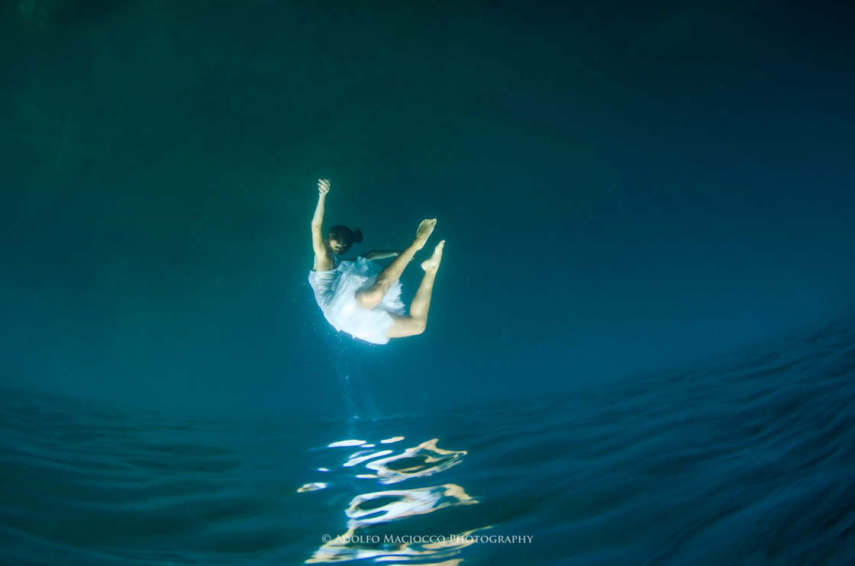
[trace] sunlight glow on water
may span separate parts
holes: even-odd
[[[564,396],[482,405],[425,417],[359,421],[255,423],[166,419],[160,414],[127,412],[61,397],[0,389],[0,543],[4,564],[158,565],[181,563],[244,565],[346,562],[449,565],[465,563],[499,565],[629,564],[854,564],[852,470],[855,465],[855,317],[811,333],[680,371],[655,373]]]
[[[477,504],[477,500],[457,484],[448,483],[408,489],[370,491],[353,496],[344,512],[347,519],[347,530],[343,533],[331,536],[307,559],[305,563],[326,563],[353,560],[372,560],[378,563],[399,560],[410,563],[452,566],[459,564],[463,560],[456,557],[462,549],[474,543],[468,538],[475,533],[490,528],[489,525],[452,534],[423,540],[418,537],[400,537],[372,534],[370,527],[380,526],[406,529],[415,517],[428,515],[444,509]],[[370,451],[361,448],[373,445],[362,442],[342,441],[330,443],[327,447],[357,446],[361,449],[350,455],[341,468],[363,467],[375,473],[357,473],[353,478],[375,480],[382,485],[404,482],[437,474],[461,463],[466,451],[445,450],[437,446],[438,439],[434,438],[414,446],[405,448],[396,454],[391,450]],[[297,491],[302,493],[327,488],[330,484],[310,483],[300,487]],[[403,440],[404,436],[396,436],[380,443],[389,443]]]

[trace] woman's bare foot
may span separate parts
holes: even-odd
[[[420,249],[424,246],[435,227],[437,221],[434,217],[433,219],[425,219],[421,221],[418,227],[415,242],[419,249]]]
[[[422,269],[427,272],[435,272],[438,270],[442,257],[445,240],[441,240],[436,246],[432,256],[427,260],[421,263]]]

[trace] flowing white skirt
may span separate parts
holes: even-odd
[[[380,304],[372,309],[366,309],[360,306],[356,299],[356,292],[371,285],[382,268],[375,262],[360,257],[355,260],[341,261],[333,271],[310,271],[309,281],[315,293],[316,300],[321,308],[327,321],[338,330],[346,332],[357,338],[376,344],[386,344],[389,340],[385,333],[394,321],[390,313],[403,316],[405,307],[400,297],[402,288],[400,281],[396,281],[385,294]]]

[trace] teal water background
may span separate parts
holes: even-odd
[[[115,561],[300,562],[319,550],[321,534],[346,526],[345,510],[358,493],[453,484],[468,495],[416,491],[426,510],[456,500],[453,506],[395,523],[410,528],[479,529],[535,535],[538,545],[468,546],[436,560],[603,563],[717,561],[744,555],[759,563],[845,563],[851,555],[851,518],[835,506],[853,499],[840,471],[851,462],[845,426],[851,423],[850,348],[805,341],[852,309],[855,121],[849,6],[758,2],[681,4],[476,2],[463,5],[374,3],[21,0],[0,3],[0,313],[0,383],[4,391],[3,546],[22,563]],[[435,238],[448,241],[426,334],[377,348],[339,335],[322,319],[306,279],[313,260],[308,231],[319,176],[333,180],[326,221],[361,227],[367,240],[353,252],[404,247],[421,217],[439,218]],[[341,463],[362,450],[416,449],[432,473],[387,484]],[[403,274],[404,299],[412,298],[421,274],[415,264]],[[788,341],[805,366],[776,365]],[[326,489],[295,493],[331,474]],[[365,444],[324,448],[348,438]]]
[[[855,403],[855,318],[849,317],[812,333],[752,349],[680,371],[636,377],[632,384],[584,389],[566,395],[480,404],[418,416],[360,420],[283,419],[265,423],[166,418],[162,415],[123,412],[61,398],[4,391],[2,404],[0,534],[6,564],[250,564],[349,563],[372,564],[850,564],[855,557],[853,486]],[[340,392],[360,402],[343,384]]]

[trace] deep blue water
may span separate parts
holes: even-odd
[[[855,319],[850,316],[811,333],[748,349],[679,371],[649,374],[614,384],[576,388],[565,396],[479,404],[414,418],[301,420],[275,422],[198,421],[120,410],[67,398],[5,391],[2,397],[0,522],[4,564],[284,564],[344,562],[359,559],[361,564],[852,564],[855,557]],[[338,393],[364,404],[372,391],[353,392],[342,382]]]
[[[365,564],[852,564],[853,317],[843,318],[855,288],[855,83],[852,3],[763,2],[523,2],[480,0],[464,3],[161,0],[14,0],[0,6],[0,564],[289,564],[360,557]],[[333,181],[324,221],[361,228],[366,238],[352,253],[405,247],[422,217],[439,219],[432,241],[447,240],[425,334],[375,347],[334,332],[317,307],[306,279],[312,260],[309,225],[321,176]],[[519,544],[458,537],[382,548],[370,539],[322,540],[342,533],[534,537]],[[407,304],[419,285],[422,252],[401,278]]]

